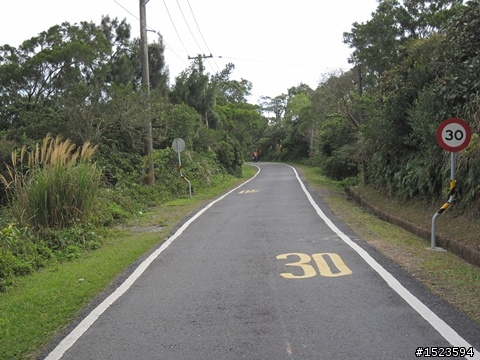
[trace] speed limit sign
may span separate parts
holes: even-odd
[[[471,130],[468,124],[464,120],[457,118],[450,118],[443,121],[438,128],[436,134],[437,140],[440,146],[445,150],[451,152],[458,152],[466,148],[470,142],[471,136]]]

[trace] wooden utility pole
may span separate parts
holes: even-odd
[[[153,145],[152,126],[150,114],[150,104],[149,100],[150,94],[149,73],[148,58],[148,45],[146,23],[146,5],[149,0],[139,0],[140,8],[140,46],[142,81],[142,86],[146,89],[148,98],[148,103],[147,116],[145,120],[146,134],[146,150],[148,161],[148,167],[146,181],[147,185],[155,185],[155,177],[153,160],[152,156],[153,150]]]
[[[203,75],[204,68],[202,60],[208,58],[213,58],[213,56],[212,54],[208,55],[203,54],[199,54],[195,57],[192,57],[188,56],[188,59],[191,60],[197,60],[198,62],[198,70],[201,76],[202,75]],[[207,110],[208,111],[207,107],[205,107],[205,111],[204,116],[205,120],[205,124],[207,127],[208,129],[209,125],[208,116]],[[204,90],[204,94],[202,95],[205,95],[205,87]]]

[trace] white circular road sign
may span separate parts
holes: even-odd
[[[176,138],[175,140],[174,138],[172,145],[172,149],[177,153],[181,153],[185,148],[185,142],[184,140],[180,138]]]
[[[452,152],[458,152],[466,148],[470,142],[471,136],[471,130],[468,124],[464,120],[457,118],[450,118],[443,121],[440,125],[437,130],[436,136],[439,144],[444,150]]]

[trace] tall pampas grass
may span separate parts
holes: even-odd
[[[79,148],[69,140],[64,140],[59,136],[53,138],[49,133],[41,144],[37,144],[33,151],[28,151],[26,146],[12,152],[12,164],[7,166],[7,177],[0,175],[0,180],[6,187],[10,194],[10,205],[14,215],[21,226],[28,226],[35,230],[39,230],[43,228],[67,228],[77,223],[86,222],[93,211],[93,204],[101,183],[101,175],[95,164],[91,160],[98,147],[87,142]]]

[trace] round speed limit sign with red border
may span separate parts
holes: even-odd
[[[451,152],[459,152],[467,147],[471,139],[471,130],[468,124],[464,120],[457,118],[450,118],[443,121],[438,128],[436,134],[437,140],[440,146],[445,150]]]

